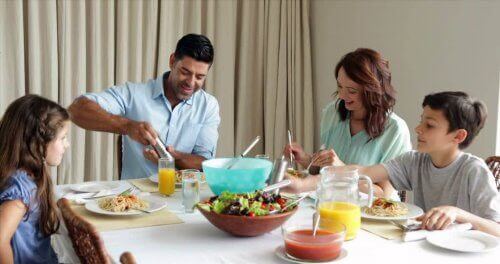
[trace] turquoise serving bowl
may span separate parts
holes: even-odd
[[[239,193],[252,192],[256,190],[261,189],[266,185],[266,181],[272,169],[273,163],[267,160],[252,158],[217,158],[215,159],[207,160],[202,163],[202,167],[206,177],[206,181],[214,194],[218,195],[224,191],[228,191],[232,193]],[[231,165],[231,168],[227,168]]]

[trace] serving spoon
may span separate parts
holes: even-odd
[[[262,138],[259,136],[257,136],[250,144],[242,153],[239,157],[235,158],[232,159],[230,163],[227,167],[227,169],[231,169],[237,162],[239,159],[245,157],[253,148],[260,140]]]

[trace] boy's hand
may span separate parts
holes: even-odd
[[[435,229],[441,230],[446,229],[451,223],[455,222],[461,213],[461,209],[451,206],[440,206],[431,209],[423,215],[416,219],[422,221],[422,228],[429,230],[437,230]]]
[[[289,193],[298,193],[302,192],[303,179],[298,178],[290,175],[289,173],[285,173],[284,181],[285,179],[289,179],[291,182],[290,184],[280,189],[280,191],[286,192]]]

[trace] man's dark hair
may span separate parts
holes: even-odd
[[[454,92],[449,91],[445,92],[435,93],[425,96],[422,107],[428,106],[434,110],[441,110],[444,114],[449,123],[448,132],[452,132],[458,129],[465,129],[467,132],[467,137],[463,142],[459,144],[459,148],[463,149],[469,146],[473,140],[484,126],[487,115],[487,110],[483,102],[474,99],[464,92]]]
[[[175,60],[177,61],[183,59],[184,56],[188,56],[196,60],[212,64],[214,56],[214,50],[212,45],[210,41],[207,37],[203,35],[193,34],[187,34],[180,39],[177,43],[175,54]]]

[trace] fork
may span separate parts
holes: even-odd
[[[404,232],[420,230],[421,228],[421,224],[409,224],[407,225],[396,222],[391,220],[390,223],[398,227],[404,231]]]
[[[82,198],[88,200],[89,200],[101,198],[105,197],[114,196],[117,194],[113,193],[112,194],[97,196],[94,195],[94,196],[86,198]],[[131,189],[133,188],[128,188],[128,189],[124,191],[117,195],[120,196],[118,195],[123,195],[133,190]]]

